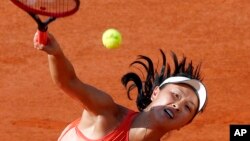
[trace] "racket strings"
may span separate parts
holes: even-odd
[[[61,15],[62,14],[69,12],[74,11],[77,6],[77,4],[75,0],[17,0],[21,3],[26,6],[30,9],[33,10],[38,11],[42,14],[48,13],[52,16],[56,16],[56,17]]]

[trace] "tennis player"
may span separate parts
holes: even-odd
[[[55,84],[67,94],[73,98],[81,102],[83,109],[81,117],[77,119],[67,126],[61,134],[58,141],[159,141],[165,134],[177,129],[179,129],[191,123],[195,116],[204,109],[207,99],[206,89],[202,82],[200,75],[200,65],[196,66],[193,66],[192,62],[187,63],[185,55],[180,62],[174,52],[172,52],[172,56],[174,64],[174,68],[170,67],[169,63],[166,63],[166,59],[165,55],[161,50],[161,55],[163,59],[163,64],[161,70],[157,72],[150,58],[143,56],[139,56],[138,60],[134,61],[131,65],[140,65],[144,67],[146,71],[145,80],[141,79],[135,72],[129,72],[122,77],[122,82],[129,92],[127,94],[130,99],[131,90],[136,88],[138,93],[136,101],[138,112],[125,107],[115,102],[110,95],[78,78],[71,63],[64,54],[58,43],[53,36],[54,35],[49,34],[49,43],[45,46],[37,42],[37,34],[34,38],[34,48],[44,51],[48,54],[48,59],[51,76]]]

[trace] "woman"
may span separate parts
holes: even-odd
[[[130,93],[132,89],[137,88],[138,92],[137,100],[136,101],[139,112],[136,112],[120,105],[114,102],[111,96],[100,90],[81,81],[77,76],[72,65],[66,57],[54,37],[50,33],[48,45],[45,46],[37,42],[37,34],[34,38],[34,48],[45,51],[48,55],[49,67],[53,81],[66,93],[82,103],[83,107],[83,112],[81,117],[73,122],[65,128],[58,140],[59,141],[130,141],[154,141],[159,140],[167,133],[173,130],[182,128],[184,126],[190,123],[195,116],[204,108],[206,101],[206,90],[204,86],[201,82],[200,73],[200,64],[194,68],[191,62],[187,64],[185,56],[180,63],[175,54],[172,52],[175,68],[171,72],[170,65],[166,61],[165,54],[161,51],[163,63],[160,73],[155,71],[152,61],[147,56],[139,56],[138,60],[134,61],[131,65],[140,65],[144,67],[147,73],[145,81],[140,78],[136,73],[132,72],[125,74],[122,78],[122,82],[126,87],[129,83],[127,96],[130,98]]]

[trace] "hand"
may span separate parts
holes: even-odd
[[[44,45],[38,42],[38,34],[37,32],[34,36],[33,43],[34,41],[34,48],[38,49],[39,50],[45,51],[47,53],[51,55],[56,55],[61,53],[62,52],[60,46],[52,34],[48,33],[48,41],[46,45]]]

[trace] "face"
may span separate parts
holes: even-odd
[[[160,91],[159,87],[155,88],[155,89],[151,97],[152,101],[150,105],[144,110],[152,113],[152,118],[156,123],[158,125],[162,128],[169,131],[169,130],[178,129],[188,124],[193,118],[196,114],[198,107],[198,98],[193,89],[189,86],[185,84],[166,84]]]

